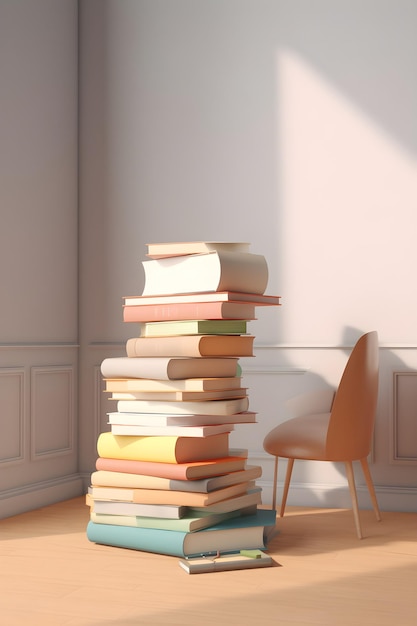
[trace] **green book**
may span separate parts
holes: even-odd
[[[225,334],[247,334],[247,324],[246,320],[210,320],[186,320],[174,321],[146,322],[141,324],[140,329],[140,337],[157,337],[182,335],[207,334],[214,334],[218,335]]]
[[[184,559],[180,559],[179,564],[188,574],[206,573],[222,571],[259,568],[272,566],[274,562],[271,556],[260,550],[242,550],[235,553],[209,557]]]

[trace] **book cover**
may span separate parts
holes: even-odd
[[[159,379],[166,380],[200,378],[223,377],[233,377],[237,375],[238,369],[238,357],[218,358],[210,358],[160,357],[132,358],[126,357],[109,357],[104,359],[101,364],[101,373],[104,378],[131,378]]]
[[[151,413],[186,414],[194,414],[199,415],[203,414],[212,415],[230,415],[247,411],[249,407],[249,402],[248,397],[233,399],[204,401],[202,400],[196,402],[188,401],[172,401],[168,402],[145,400],[123,400],[117,401],[117,412]]]
[[[145,280],[142,295],[154,295],[218,291],[231,291],[263,294],[267,286],[268,278],[268,268],[264,255],[221,250],[201,254],[142,261]]]
[[[223,250],[248,253],[250,250],[250,244],[246,242],[203,241],[189,241],[187,242],[177,242],[151,243],[147,244],[148,249],[147,256],[151,258],[162,258],[174,256],[179,256],[193,254],[200,254],[214,251]]]
[[[87,538],[91,541],[96,543],[110,546],[151,552],[179,557],[188,557],[206,554],[217,554],[217,552],[231,552],[246,549],[265,549],[264,531],[267,526],[275,525],[276,511],[258,510],[255,515],[241,516],[226,520],[215,526],[195,532],[175,531],[161,529],[129,527],[101,524],[97,524],[90,520],[87,526]]]
[[[234,357],[253,356],[253,348],[254,336],[246,335],[183,335],[181,336],[153,337],[138,337],[128,339],[126,345],[126,353],[128,357],[192,357],[196,358],[203,357]]]
[[[101,457],[119,459],[149,461],[167,463],[185,463],[195,461],[225,457],[228,455],[229,445],[229,433],[224,433],[207,437],[149,436],[122,436],[114,435],[110,432],[104,432],[99,435],[97,442],[98,455]]]
[[[226,456],[222,458],[198,461],[178,463],[152,462],[136,460],[130,460],[100,457],[96,461],[96,470],[105,470],[113,472],[134,473],[179,480],[196,480],[244,469],[246,462],[246,456]]]
[[[145,322],[140,325],[140,337],[161,337],[183,335],[206,335],[210,334],[223,335],[232,334],[243,335],[247,333],[247,324],[246,320],[231,320],[221,319],[219,320],[198,319],[194,320],[184,320],[157,322]]]
[[[126,425],[158,426],[160,427],[167,426],[201,426],[223,424],[235,425],[239,424],[256,423],[256,419],[257,413],[248,411],[230,415],[198,415],[194,414],[184,415],[166,414],[127,413],[113,412],[108,414],[108,424],[113,425],[119,424]]]

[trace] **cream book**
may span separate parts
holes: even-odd
[[[264,256],[241,252],[219,251],[202,254],[142,261],[145,278],[144,288],[142,295],[156,295],[182,293],[225,291],[231,291],[263,294],[267,286],[268,278],[268,267]]]
[[[108,378],[104,380],[106,392],[187,392],[215,391],[237,389],[241,388],[241,383],[242,379],[239,375],[234,377],[222,378],[215,377],[209,378],[181,379],[173,380],[140,379],[138,378]]]
[[[178,414],[215,415],[229,415],[247,411],[249,406],[249,397],[233,399],[201,401],[164,401],[130,400],[121,400],[117,401],[117,412],[158,413]]]
[[[194,254],[198,254],[221,250],[243,252],[249,252],[250,244],[246,242],[203,241],[190,241],[186,242],[174,242],[152,243],[147,244],[148,250],[147,256],[153,258],[161,258]]]

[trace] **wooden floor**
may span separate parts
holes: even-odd
[[[193,626],[240,624],[244,626],[260,625],[401,626],[417,626],[417,513],[383,513],[383,522],[377,523],[371,511],[360,511],[365,539],[357,540],[351,511],[289,508],[285,517],[277,520],[280,532],[271,542],[269,552],[277,563],[273,568],[189,575],[179,567],[177,558],[96,545],[87,540],[85,530],[89,514],[82,497],[0,521],[0,623],[5,626],[23,625],[38,626],[82,625]]]

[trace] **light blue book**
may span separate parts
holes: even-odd
[[[151,528],[144,528],[99,524],[89,521],[87,528],[87,537],[90,541],[100,544],[124,548],[169,555],[179,557],[186,557],[225,553],[248,549],[266,549],[266,530],[276,524],[276,510],[258,509],[254,515],[249,515],[226,520],[215,526],[195,532],[176,531]]]

